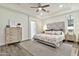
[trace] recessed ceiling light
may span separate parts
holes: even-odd
[[[59,7],[63,7],[63,5],[59,5]]]

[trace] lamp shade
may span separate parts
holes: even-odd
[[[47,25],[45,24],[43,27],[44,32],[47,28]]]

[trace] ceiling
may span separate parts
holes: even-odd
[[[51,17],[58,14],[64,13],[67,12],[65,13],[69,12],[79,10],[79,4],[77,3],[40,3],[43,5],[49,4],[51,6],[44,9],[49,10],[49,12],[48,13],[43,11],[37,12],[36,13],[36,9],[32,8],[29,7],[34,6],[38,6],[38,4],[36,3],[11,3],[7,4],[9,3],[3,3],[5,4],[0,4],[0,6],[4,6],[8,8],[10,8],[21,12],[28,13],[26,14],[31,15],[41,19],[45,19],[49,17]],[[64,7],[59,7],[61,5]],[[39,14],[43,13],[42,14],[42,15]]]

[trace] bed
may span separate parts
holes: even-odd
[[[64,39],[65,39],[64,34],[64,32],[59,30],[53,31],[55,30],[51,31],[45,31],[45,33],[42,33],[34,35],[34,37],[33,38],[39,42],[49,45],[56,47],[57,47],[61,46]]]
[[[47,29],[43,32],[45,33],[42,33],[34,35],[34,37],[33,38],[37,41],[45,44],[48,45],[55,47],[60,47],[63,43],[64,38],[65,40],[65,34],[64,36],[65,30],[65,24],[62,20],[62,22],[58,22],[50,23],[47,24]]]

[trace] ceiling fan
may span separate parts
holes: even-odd
[[[37,9],[36,12],[42,11],[41,10],[45,12],[50,12],[44,8],[51,6],[48,4],[49,5],[44,5],[42,6],[39,2],[37,7],[30,7],[32,8],[36,8]]]

